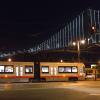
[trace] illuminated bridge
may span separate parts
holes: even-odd
[[[30,48],[28,50],[20,51],[16,52],[19,53],[25,52],[30,53],[36,53],[44,51],[55,50],[65,49],[65,47],[67,51],[68,50],[72,47],[73,47],[73,42],[78,42],[82,40],[86,41],[85,42],[85,45],[99,45],[100,43],[100,36],[99,31],[100,33],[100,12],[99,10],[95,10],[90,9],[86,10],[82,12],[73,19],[71,21],[67,22],[65,26],[55,31],[51,32],[52,36],[51,36],[45,40],[41,43],[34,47]],[[17,53],[13,51],[14,52],[11,52],[7,54],[2,54],[1,57],[5,56],[14,55]]]
[[[99,44],[100,42],[100,33],[99,35],[100,29],[100,12],[99,10],[95,10],[89,9],[85,11],[84,11],[79,15],[77,15],[74,19],[69,22],[63,27],[61,29],[54,31],[56,32],[51,32],[54,34],[46,40],[44,41],[40,44],[35,47],[29,49],[30,52],[35,52],[49,50],[65,48],[69,48],[68,47],[73,45],[73,42],[84,40],[85,40],[87,44]]]

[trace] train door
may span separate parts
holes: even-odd
[[[56,80],[55,79],[57,75],[57,67],[50,67],[50,75],[52,76],[52,80]]]
[[[20,76],[23,76],[23,66],[20,66],[19,71],[20,69],[19,73],[20,71]]]
[[[23,76],[23,66],[16,66],[16,76]]]
[[[19,68],[20,67],[16,66],[16,76],[19,76]]]
[[[56,76],[57,74],[57,68],[55,67],[51,67],[50,70],[50,75],[52,76]]]

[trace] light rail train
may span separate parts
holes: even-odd
[[[59,81],[76,80],[84,80],[85,78],[85,65],[82,63],[72,62],[74,63],[62,62],[63,63],[59,62],[5,62],[1,61],[0,64],[0,82],[6,82],[4,81],[15,82],[26,82],[43,81]]]

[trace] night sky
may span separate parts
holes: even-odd
[[[39,0],[33,0],[33,2],[11,2],[1,3],[0,10],[0,46],[1,51],[11,50],[15,50],[27,48],[32,47],[37,44],[41,42],[50,35],[51,35],[52,31],[54,31],[62,27],[69,21],[82,11],[89,8],[98,9],[100,9],[100,0],[65,0],[65,2],[62,0],[49,0],[43,1],[44,0],[37,1]]]

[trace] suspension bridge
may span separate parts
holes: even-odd
[[[13,56],[17,54],[20,54],[24,52],[25,53],[40,53],[45,51],[60,50],[66,50],[64,49],[71,51],[69,50],[73,48],[73,43],[78,43],[79,41],[79,45],[81,45],[81,41],[85,41],[85,45],[88,47],[92,45],[95,46],[93,45],[98,45],[99,47],[100,41],[100,11],[98,10],[88,9],[84,11],[83,11],[73,19],[72,20],[67,22],[63,27],[55,31],[51,32],[53,34],[50,37],[45,40],[44,40],[39,44],[34,47],[32,47],[27,50],[19,51],[15,52],[15,51],[7,53],[4,53],[0,55],[0,57]],[[81,50],[81,47],[80,48]]]

